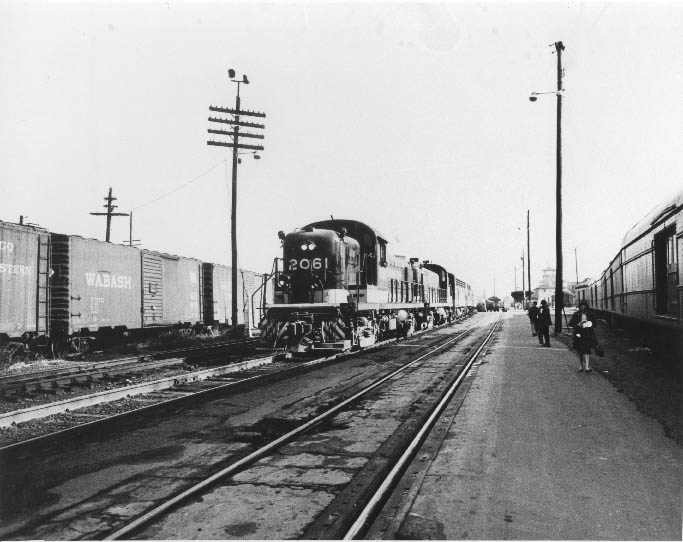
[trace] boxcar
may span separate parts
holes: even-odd
[[[55,353],[69,345],[79,348],[93,340],[108,337],[115,339],[124,331],[198,324],[230,324],[232,310],[231,271],[229,267],[173,255],[64,234],[52,233],[42,228],[0,221],[0,347],[10,342],[25,342],[33,346],[36,338],[43,337],[43,344],[52,346]],[[272,289],[261,288],[263,275],[241,269],[239,275],[238,324],[256,325],[254,311],[273,300]]]
[[[167,326],[181,324],[194,324],[203,321],[202,312],[202,268],[199,260],[146,250],[142,250],[142,286],[143,294],[142,301],[143,327],[160,326]]]
[[[207,325],[226,324],[230,323],[232,316],[232,279],[231,268],[223,265],[210,263],[202,263],[203,274],[204,322]],[[254,328],[258,323],[255,313],[252,309],[252,302],[258,306],[253,309],[258,309],[262,302],[260,295],[253,296],[262,286],[262,275],[246,270],[238,270],[238,324],[247,324]],[[272,288],[265,290],[270,292],[272,299]]]
[[[54,272],[52,279],[52,318],[54,330],[62,336],[80,333],[93,333],[105,329],[138,329],[141,323],[140,306],[140,258],[138,249],[75,236],[52,234],[52,265]]]
[[[264,281],[264,274],[246,270],[242,272],[243,277],[245,301],[244,302],[245,311],[249,309],[248,313],[249,323],[253,331],[258,329],[260,310],[273,303],[273,291],[272,284],[268,286]]]
[[[230,322],[232,314],[232,287],[231,268],[219,264],[207,263],[203,263],[204,283],[204,300],[205,305],[204,320],[206,325],[219,324],[225,324]],[[243,311],[238,301],[238,319],[239,323],[244,323],[244,318]],[[242,283],[240,274],[238,272],[238,292],[242,292]]]
[[[49,332],[49,302],[48,287],[50,263],[49,258],[49,233],[45,230],[34,227],[7,223],[0,220],[0,343],[28,334],[32,336],[45,335]]]

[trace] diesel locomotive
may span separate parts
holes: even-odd
[[[311,223],[288,234],[279,231],[282,247],[282,258],[276,258],[273,267],[273,303],[265,306],[261,323],[262,337],[268,346],[285,349],[290,352],[340,351],[367,346],[392,335],[409,335],[418,330],[460,319],[468,315],[475,305],[472,288],[441,265],[388,253],[386,237],[373,228],[359,221],[332,219]]]

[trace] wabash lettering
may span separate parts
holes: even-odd
[[[132,289],[132,277],[130,276],[118,275],[106,273],[85,273],[87,286],[101,288],[124,289]]]

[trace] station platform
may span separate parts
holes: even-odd
[[[643,414],[599,372],[580,373],[578,356],[562,342],[551,337],[551,348],[541,347],[531,333],[528,317],[520,312],[505,313],[501,332],[478,367],[465,400],[404,521],[393,538],[498,540],[502,539],[599,540],[682,540],[683,483],[681,464],[683,448],[665,435],[659,422]]]

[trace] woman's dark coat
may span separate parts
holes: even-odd
[[[569,322],[569,326],[573,329],[573,347],[577,350],[579,354],[590,354],[592,349],[597,346],[597,336],[596,332],[597,326],[597,320],[592,310],[588,309],[586,314],[587,320],[592,323],[592,327],[585,328],[581,326],[581,310],[577,311],[572,317]]]

